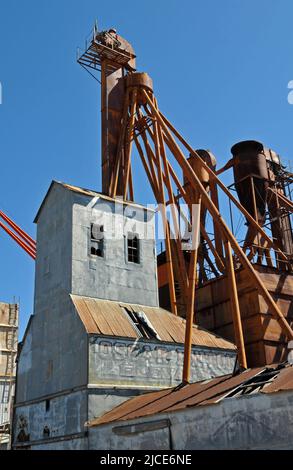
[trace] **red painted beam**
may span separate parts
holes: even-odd
[[[24,231],[7,216],[4,212],[0,210],[0,216],[20,237],[24,239],[27,244],[34,250],[36,249],[36,242]]]
[[[36,250],[32,248],[26,243],[18,236],[7,227],[0,221],[0,226],[11,238],[15,240],[17,244],[23,248],[26,253],[28,253],[31,258],[36,259]]]

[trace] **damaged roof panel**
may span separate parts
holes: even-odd
[[[272,393],[280,391],[291,390],[293,390],[293,372],[292,367],[288,367],[288,368],[283,369],[276,377],[273,381],[262,390],[263,393]]]
[[[293,390],[293,366],[290,364],[281,364],[249,369],[237,375],[228,375],[205,381],[165,390],[153,393],[151,392],[141,396],[135,397],[127,401],[108,412],[101,417],[91,421],[89,426],[96,426],[116,421],[122,421],[145,417],[159,413],[178,411],[190,407],[215,404],[219,402],[227,397],[237,399],[242,396],[254,393],[272,393],[284,390]],[[243,395],[238,395],[240,390]]]

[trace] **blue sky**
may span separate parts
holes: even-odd
[[[229,159],[232,144],[243,139],[261,140],[289,160],[293,154],[292,126],[293,122],[293,106],[288,104],[288,82],[293,79],[292,0],[256,0],[171,0],[125,1],[61,0],[2,0],[0,18],[0,81],[2,85],[3,102],[0,106],[0,144],[1,166],[0,207],[33,236],[35,235],[34,217],[52,178],[87,187],[100,190],[100,134],[99,85],[76,64],[76,47],[82,47],[96,17],[101,30],[114,27],[133,44],[137,55],[137,68],[150,74],[154,81],[155,92],[162,110],[195,148],[209,148],[216,154],[219,166]],[[4,234],[0,232],[0,300],[5,301],[21,300],[21,334],[33,309],[34,262]],[[137,201],[146,203],[151,194],[141,184],[136,196]],[[224,180],[232,182],[228,174]]]

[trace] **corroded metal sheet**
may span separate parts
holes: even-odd
[[[83,297],[71,295],[72,300],[77,311],[88,333],[93,334],[101,334],[106,336],[110,336],[141,339],[141,337],[131,320],[124,311],[124,308],[138,312],[142,310],[154,328],[161,340],[166,342],[183,344],[185,335],[185,320],[161,308],[138,305]],[[207,347],[215,349],[223,349],[232,351],[236,350],[235,344],[228,341],[195,325],[193,327],[192,339],[193,345]]]
[[[234,376],[228,375],[212,379],[162,391],[147,394],[143,396],[133,398],[100,417],[90,422],[90,426],[94,426],[114,421],[129,420],[148,416],[160,413],[178,411],[190,407],[215,404],[222,400],[232,391],[243,385],[260,374],[268,370],[263,367],[249,369],[240,374]],[[277,374],[273,379],[267,377],[267,382],[259,392],[268,394],[286,390],[293,390],[293,366],[288,364],[280,369],[278,364],[269,366],[269,370],[273,371],[276,370]],[[240,397],[234,397],[235,401]]]
[[[75,307],[88,333],[99,331],[101,332],[98,327],[98,325],[94,320],[86,304],[83,300],[83,299],[76,296],[72,296],[72,299]]]
[[[293,368],[292,366],[281,370],[279,374],[277,376],[273,381],[273,382],[265,386],[262,391],[264,393],[274,393],[279,391],[292,390],[293,390]]]

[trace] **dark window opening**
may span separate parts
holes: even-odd
[[[140,263],[140,258],[139,247],[140,249],[139,243],[139,239],[137,235],[132,234],[128,234],[127,241],[127,250],[128,262],[132,262],[138,264]]]
[[[95,256],[102,257],[104,256],[104,227],[101,225],[95,224],[91,224],[90,245],[90,254]]]
[[[46,399],[45,406],[46,411],[47,413],[50,409],[50,400],[48,399]]]
[[[160,340],[160,338],[158,334],[154,328],[151,324],[144,312],[140,311],[139,312],[133,311],[127,308],[124,308],[125,312],[126,312],[137,329],[142,336],[143,337],[149,339],[156,339]]]

